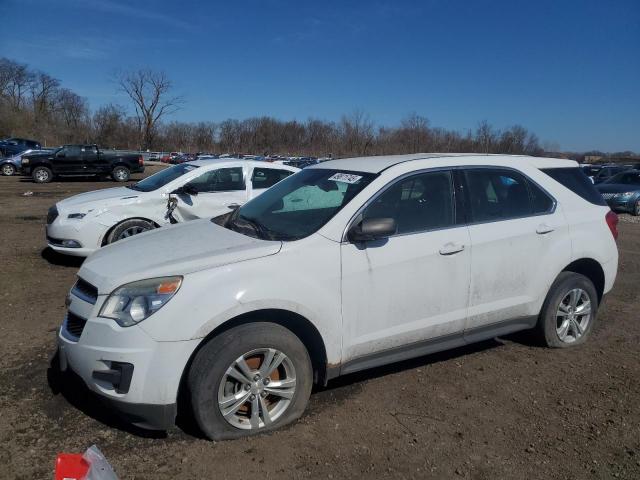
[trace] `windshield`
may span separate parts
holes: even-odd
[[[636,171],[631,171],[629,172],[625,172],[619,173],[603,183],[612,184],[619,184],[636,185],[636,186],[640,185],[640,172]]]
[[[180,164],[163,170],[140,181],[135,184],[127,186],[131,189],[144,192],[150,192],[162,187],[170,182],[191,171],[199,167],[188,164]]]
[[[226,227],[254,237],[272,240],[296,240],[312,234],[324,225],[356,195],[375,178],[375,174],[360,172],[350,172],[332,169],[308,169],[297,173],[281,181],[234,212],[226,223]]]

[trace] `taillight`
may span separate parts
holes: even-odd
[[[142,155],[140,155],[138,159],[138,162],[140,166],[144,166],[144,160]]]
[[[615,212],[611,211],[610,211],[606,213],[605,219],[607,224],[615,240],[616,238],[616,241],[618,237],[618,233],[617,226],[619,221],[618,216]]]

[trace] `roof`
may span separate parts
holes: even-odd
[[[361,157],[349,158],[328,161],[307,168],[321,168],[374,173],[378,173],[395,165],[414,161],[430,159],[439,159],[438,166],[443,166],[443,163],[452,166],[468,165],[501,164],[508,165],[512,162],[520,162],[524,161],[537,168],[548,168],[571,167],[577,166],[577,162],[571,160],[520,155],[484,154],[464,153],[418,153],[416,154]]]
[[[268,162],[244,159],[233,157],[227,157],[223,158],[195,160],[181,163],[201,167],[213,165],[221,166],[219,165],[232,164],[237,165],[237,163],[248,166],[284,169],[295,171],[299,170],[298,168],[286,165],[276,164]]]

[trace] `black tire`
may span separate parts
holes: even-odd
[[[187,385],[190,396],[193,415],[196,422],[204,434],[211,440],[220,440],[231,439],[268,432],[277,429],[298,419],[303,413],[307,405],[313,384],[313,374],[311,361],[307,350],[298,337],[286,328],[273,323],[259,322],[239,326],[226,331],[212,339],[201,348],[196,355],[188,373]],[[289,402],[283,409],[281,414],[269,425],[262,424],[258,428],[244,429],[234,425],[227,421],[220,410],[218,399],[219,392],[228,386],[226,373],[239,357],[259,349],[274,349],[283,353],[295,370],[295,389]],[[254,410],[249,399],[238,412],[246,408],[248,412]],[[279,396],[267,396],[264,402],[281,401]],[[272,405],[271,413],[278,408],[278,403]],[[247,412],[247,423],[250,416]],[[246,394],[254,394],[252,390]]]
[[[597,318],[598,302],[598,296],[595,288],[590,279],[583,275],[572,272],[562,272],[553,283],[543,305],[538,322],[537,329],[540,338],[545,345],[552,348],[567,348],[579,345],[586,341],[593,328]],[[590,317],[579,337],[574,339],[570,334],[565,341],[561,339],[559,330],[564,321],[558,314],[561,302],[567,298],[571,291],[578,288],[585,293],[590,303]],[[578,326],[583,322],[578,321]]]
[[[110,244],[122,239],[126,238],[154,229],[155,225],[148,221],[140,219],[129,219],[131,220],[126,220],[115,226],[108,235],[106,240],[106,244]]]
[[[130,171],[127,167],[121,166],[116,166],[112,171],[111,176],[114,181],[119,182],[124,182],[129,181],[130,177]]]
[[[34,168],[32,172],[32,178],[35,183],[47,183],[51,182],[53,178],[53,174],[51,170],[47,167],[39,166]]]
[[[15,166],[10,163],[4,163],[0,168],[2,175],[7,176],[11,176],[15,174],[16,170]]]

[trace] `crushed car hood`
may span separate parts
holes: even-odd
[[[155,277],[184,274],[276,254],[280,251],[282,245],[281,241],[266,241],[246,236],[224,228],[205,218],[158,229],[143,233],[99,249],[86,259],[77,275],[97,287],[99,294],[109,294],[117,287],[129,282]]]
[[[57,209],[66,211],[72,208],[82,210],[87,210],[102,206],[108,206],[114,204],[121,204],[121,200],[134,200],[138,198],[142,192],[138,192],[126,187],[116,187],[88,192],[73,196],[63,200],[57,203]]]

